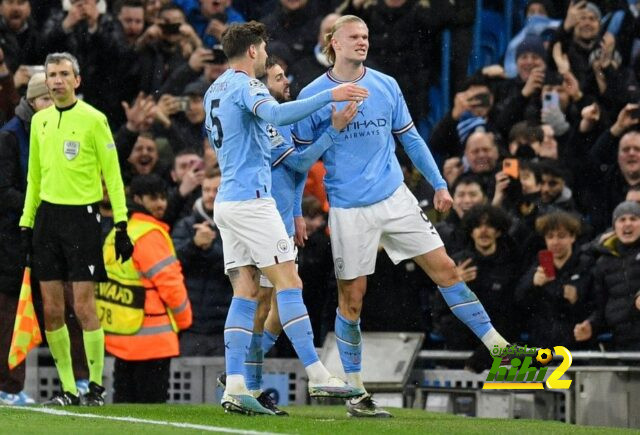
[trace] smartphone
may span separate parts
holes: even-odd
[[[548,92],[544,93],[542,97],[543,99],[542,105],[543,109],[558,108],[559,108],[559,96],[557,92],[555,91],[550,91],[552,92]]]
[[[517,179],[519,178],[519,163],[518,159],[512,158],[505,158],[502,163],[502,170],[504,173],[512,178]]]
[[[469,100],[473,105],[480,107],[489,107],[490,105],[490,94],[488,93],[480,93],[478,94],[477,94]]]
[[[159,24],[159,26],[164,34],[167,35],[175,35],[180,33],[180,29],[181,23],[162,23],[164,24]]]
[[[640,119],[640,107],[639,108],[633,109],[629,112],[629,116],[634,119]],[[639,104],[640,105],[640,102],[636,102],[635,104]]]
[[[179,97],[178,99],[179,107],[179,111],[184,112],[186,112],[189,108],[190,102],[189,97]]]
[[[542,250],[538,252],[538,260],[540,265],[543,269],[545,274],[548,278],[556,278],[556,273],[555,268],[553,260],[553,255],[551,251],[547,250]]]

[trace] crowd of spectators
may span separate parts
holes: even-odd
[[[28,127],[37,95],[28,93],[28,81],[41,70],[46,53],[67,51],[78,57],[82,79],[79,95],[107,115],[116,143],[125,185],[138,175],[157,174],[168,184],[167,205],[162,220],[169,225],[193,309],[193,325],[180,336],[182,355],[223,355],[222,330],[232,292],[223,270],[222,244],[211,215],[220,179],[216,157],[205,135],[203,95],[210,84],[228,68],[219,41],[228,24],[254,19],[264,22],[270,32],[269,55],[275,57],[289,76],[293,96],[331,65],[322,53],[323,34],[341,14],[359,14],[369,25],[371,43],[367,65],[397,78],[412,115],[418,121],[428,114],[428,90],[437,78],[441,30],[452,29],[453,41],[452,79],[456,90],[451,109],[433,128],[427,140],[455,199],[452,211],[441,217],[430,206],[433,192],[398,148],[407,183],[437,227],[464,280],[482,301],[499,331],[511,340],[533,345],[593,348],[602,332],[613,332],[609,349],[640,349],[640,295],[638,291],[640,231],[640,99],[640,17],[635,1],[527,1],[525,24],[511,46],[511,65],[488,65],[469,75],[467,69],[475,11],[475,1],[423,0],[125,0],[64,0],[33,3],[29,0],[0,0],[0,127],[16,117]],[[362,319],[368,330],[412,330],[431,333],[427,346],[438,344],[450,349],[476,349],[478,344],[446,308],[432,284],[426,282],[411,260],[395,267],[381,254]],[[326,225],[327,202],[317,177],[322,175],[321,162],[311,170],[303,208],[309,239],[300,253],[300,272],[318,346],[331,328],[336,305],[336,286]],[[11,132],[0,132],[0,252],[7,252],[0,274],[9,275],[16,268],[9,260],[26,183],[19,170],[23,152]],[[550,250],[555,276],[544,273],[537,253]],[[105,236],[109,229],[110,206],[106,197],[101,206]],[[276,348],[276,353],[288,355],[286,344]]]

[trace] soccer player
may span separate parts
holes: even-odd
[[[306,174],[312,164],[334,143],[334,139],[351,121],[357,112],[357,105],[353,102],[346,105],[343,110],[333,112],[330,126],[314,145],[297,150],[292,144],[289,126],[276,128],[273,132],[278,144],[271,149],[272,194],[294,250],[295,257],[297,257],[297,246],[304,246],[306,231],[301,208],[302,197],[306,179]],[[257,309],[254,321],[253,335],[245,363],[245,377],[247,388],[262,405],[280,416],[289,415],[274,404],[269,395],[264,393],[261,388],[263,357],[274,345],[282,329],[278,315],[277,304],[274,298],[273,285],[265,275],[261,275]],[[277,64],[273,58],[269,57],[266,63],[266,73],[261,79],[277,102],[283,103],[291,100],[289,82],[281,66]],[[219,383],[224,383],[224,379],[220,379]]]
[[[280,136],[274,134],[274,125],[286,125],[302,119],[332,101],[361,101],[369,95],[366,89],[352,83],[327,90],[307,99],[279,105],[261,81],[254,77],[264,75],[267,55],[265,49],[267,36],[264,25],[256,22],[231,25],[223,36],[223,47],[231,67],[213,83],[205,95],[204,103],[207,116],[205,123],[210,141],[217,153],[222,179],[214,207],[214,219],[222,237],[226,271],[229,276],[234,293],[225,325],[226,388],[221,403],[227,411],[251,414],[274,414],[265,408],[250,394],[245,383],[244,370],[247,349],[251,342],[258,292],[259,268],[274,285],[279,312],[283,327],[303,364],[309,378],[309,392],[312,397],[351,397],[361,394],[360,388],[349,386],[329,373],[319,359],[313,344],[311,326],[302,298],[300,279],[295,268],[293,247],[271,194],[270,150]]]
[[[65,322],[63,280],[72,282],[75,312],[83,331],[83,338],[90,375],[89,392],[82,397],[85,405],[104,405],[102,379],[104,360],[104,333],[96,313],[94,294],[95,282],[106,280],[102,251],[99,204],[103,196],[101,175],[105,181],[113,209],[116,230],[115,241],[116,258],[120,258],[123,263],[131,257],[133,247],[127,233],[127,212],[123,185],[116,149],[105,115],[76,97],[75,91],[80,84],[79,66],[75,57],[68,53],[52,53],[45,60],[46,85],[55,104],[37,113],[32,117],[26,194],[23,213],[19,223],[27,264],[32,254],[33,276],[40,281],[45,317],[45,334],[61,381],[62,391],[55,394],[46,404],[62,406],[79,404],[80,400],[73,375],[69,334]]]
[[[497,344],[501,349],[508,344],[493,327],[482,305],[461,279],[437,232],[403,182],[403,175],[394,151],[395,147],[394,136],[400,141],[414,164],[435,189],[434,206],[438,211],[446,211],[452,206],[452,198],[426,144],[416,131],[398,84],[393,78],[363,66],[369,46],[367,25],[359,17],[347,15],[338,19],[328,35],[325,52],[334,65],[329,71],[316,79],[300,92],[301,99],[343,83],[357,83],[368,89],[371,95],[358,106],[358,115],[341,133],[337,144],[324,153],[323,158],[327,173],[324,180],[331,207],[329,221],[335,270],[338,279],[339,297],[335,328],[338,349],[349,384],[364,390],[361,374],[361,337],[359,319],[366,288],[366,277],[374,272],[377,249],[381,243],[394,263],[412,258],[438,286],[445,300],[455,315],[469,327],[490,350]],[[329,121],[331,108],[326,106],[294,126],[293,137],[296,144],[309,144],[316,140]],[[388,412],[376,406],[369,393],[347,401],[348,414],[358,417],[390,417]]]

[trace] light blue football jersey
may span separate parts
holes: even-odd
[[[290,124],[307,116],[331,101],[331,89],[307,99],[283,104],[278,104],[269,93],[266,87],[260,80],[252,78],[242,71],[229,69],[218,78],[209,88],[204,96],[205,124],[209,140],[217,155],[222,177],[216,201],[241,201],[259,198],[271,197],[271,150],[281,138],[275,126]]]
[[[306,178],[306,172],[303,173],[299,172],[285,164],[287,157],[296,152],[291,140],[290,127],[279,127],[278,130],[283,141],[281,144],[271,149],[272,181],[272,193],[273,197],[276,202],[276,206],[289,236],[293,236],[295,233],[294,216],[302,216],[301,209],[301,205],[302,195]]]
[[[359,105],[356,117],[338,136],[335,144],[323,154],[322,159],[327,171],[324,181],[330,205],[334,207],[349,208],[370,205],[390,197],[403,181],[403,174],[395,153],[394,135],[399,138],[414,163],[435,189],[446,188],[446,183],[440,174],[431,154],[415,129],[400,88],[394,78],[365,67],[361,76],[354,82],[368,90],[370,96]],[[295,144],[310,144],[318,138],[331,122],[331,103],[295,124],[292,133]],[[331,70],[313,81],[300,92],[299,98],[304,98],[343,83],[332,76]],[[338,110],[347,103],[335,103]]]

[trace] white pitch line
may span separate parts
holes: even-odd
[[[169,421],[145,419],[130,417],[123,417],[78,413],[56,409],[40,407],[21,407],[0,405],[0,408],[23,411],[29,411],[61,416],[69,416],[96,419],[102,419],[134,423],[147,424],[161,426],[167,426],[199,430],[210,432],[217,432],[254,435],[283,435],[280,433],[275,433],[249,430],[237,429],[188,423],[174,422]]]

